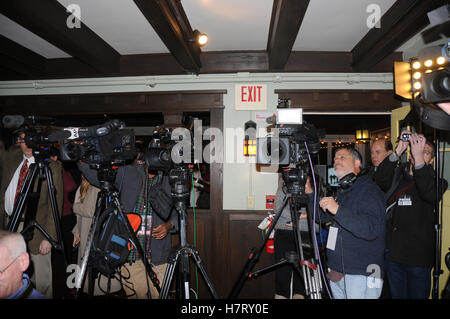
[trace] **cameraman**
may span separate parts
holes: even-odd
[[[431,286],[431,271],[434,261],[435,246],[434,241],[434,208],[437,193],[434,170],[432,164],[434,160],[436,150],[434,144],[426,139],[423,135],[414,133],[404,130],[401,135],[410,134],[409,141],[400,139],[393,153],[382,162],[379,167],[376,182],[386,193],[388,209],[387,213],[386,232],[386,270],[392,297],[404,299],[425,299],[429,297]],[[411,161],[397,165],[401,156],[410,145]],[[447,181],[442,180],[442,188],[439,192],[440,197],[447,188]]]
[[[360,175],[362,159],[360,153],[353,148],[344,147],[337,150],[334,159],[334,169],[339,181],[340,188],[337,192],[336,197],[323,197],[319,203],[322,223],[331,221],[327,245],[327,254],[329,271],[328,275],[332,292],[335,299],[378,299],[382,289],[383,260],[385,229],[385,200],[382,192],[372,181],[368,175]],[[308,181],[305,186],[305,192],[309,194],[311,204],[313,191]]]
[[[16,133],[16,145],[11,147],[5,155],[1,188],[1,214],[6,213],[9,218],[12,213],[18,193],[25,179],[29,166],[35,162],[32,149],[27,146],[24,140],[25,136],[25,132],[19,129]],[[49,298],[53,297],[52,281],[51,246],[50,242],[38,231],[33,228],[33,235],[32,239],[28,241],[28,247],[34,267],[34,272],[31,278],[37,289]],[[55,225],[52,213],[52,209],[46,179],[42,184],[35,219],[52,238],[57,238]],[[59,212],[62,213],[63,195],[62,164],[59,161],[49,160],[49,167],[52,173],[53,181],[56,192],[56,198]],[[24,228],[21,221],[18,231]],[[35,192],[37,188],[37,182],[34,187]],[[26,213],[22,217],[23,222]]]
[[[133,164],[118,167],[115,184],[120,193],[120,199],[125,213],[138,213],[142,219],[141,227],[137,233],[137,237],[148,259],[156,268],[155,272],[161,285],[167,265],[167,260],[172,247],[171,236],[167,235],[178,231],[178,215],[171,205],[171,190],[167,176],[158,176],[153,172],[147,171],[144,158],[144,150],[137,143],[138,154]],[[158,298],[158,292],[146,274],[146,270],[137,250],[133,247],[129,259],[130,264],[122,268],[122,276],[130,279],[124,289],[128,295],[134,294],[135,299],[146,299],[149,292],[153,299]],[[97,177],[97,172],[84,163],[80,163],[79,168],[92,185],[100,187]],[[155,198],[169,198],[170,201],[156,203]],[[148,200],[152,198],[153,202]]]

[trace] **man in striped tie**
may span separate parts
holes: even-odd
[[[16,145],[11,146],[3,156],[3,172],[0,195],[0,219],[3,223],[0,222],[0,227],[4,228],[7,223],[5,221],[9,218],[13,211],[17,196],[24,181],[28,170],[31,165],[35,163],[33,152],[27,145],[24,139],[26,133],[22,130],[18,130],[16,137]],[[28,243],[28,248],[34,267],[34,272],[31,278],[37,289],[49,298],[53,298],[52,287],[51,244],[40,232],[35,229],[33,231],[33,237]],[[52,238],[57,238],[55,224],[53,218],[51,203],[46,179],[42,183],[35,219]],[[62,168],[62,163],[49,159],[49,167],[52,173],[54,186],[56,191],[56,197],[59,213],[62,213],[63,193]],[[20,223],[18,231],[22,231],[23,223]],[[36,192],[38,181],[33,184]],[[21,218],[25,218],[25,211]]]

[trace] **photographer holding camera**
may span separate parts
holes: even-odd
[[[425,299],[429,297],[431,286],[431,271],[434,261],[434,208],[437,193],[433,163],[436,151],[434,144],[426,139],[423,135],[414,133],[404,130],[393,153],[382,162],[379,167],[376,182],[386,193],[387,202],[386,245],[386,273],[388,277],[392,297],[404,299]],[[410,145],[410,161],[397,166],[398,160]],[[440,197],[447,187],[447,181],[442,180],[442,187],[439,191]]]
[[[115,184],[120,193],[120,199],[125,213],[135,213],[140,215],[142,219],[141,226],[137,232],[137,237],[143,249],[147,259],[157,268],[156,272],[159,282],[163,281],[167,264],[167,260],[172,247],[170,234],[178,231],[178,215],[172,210],[171,190],[167,176],[157,175],[146,167],[143,149],[139,150],[141,146],[137,142],[138,155],[132,164],[121,166],[117,169],[117,176]],[[147,299],[150,292],[152,299],[158,298],[158,291],[148,279],[146,269],[140,259],[142,258],[134,246],[129,255],[129,265],[125,264],[121,270],[123,277],[128,278],[124,288],[128,296],[132,295],[137,299]],[[97,172],[84,163],[80,163],[79,168],[92,185],[99,187]]]

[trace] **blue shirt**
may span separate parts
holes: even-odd
[[[28,275],[24,273],[22,279],[22,283],[23,283],[20,289],[11,295],[6,298],[7,299],[19,299],[22,293],[32,284]],[[24,298],[29,299],[46,299],[46,297],[36,290],[37,289],[32,288],[31,294]]]

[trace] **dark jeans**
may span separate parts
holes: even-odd
[[[401,264],[390,261],[386,262],[386,270],[388,278],[391,295],[393,299],[428,299],[429,297],[431,286],[431,268],[418,267]]]

